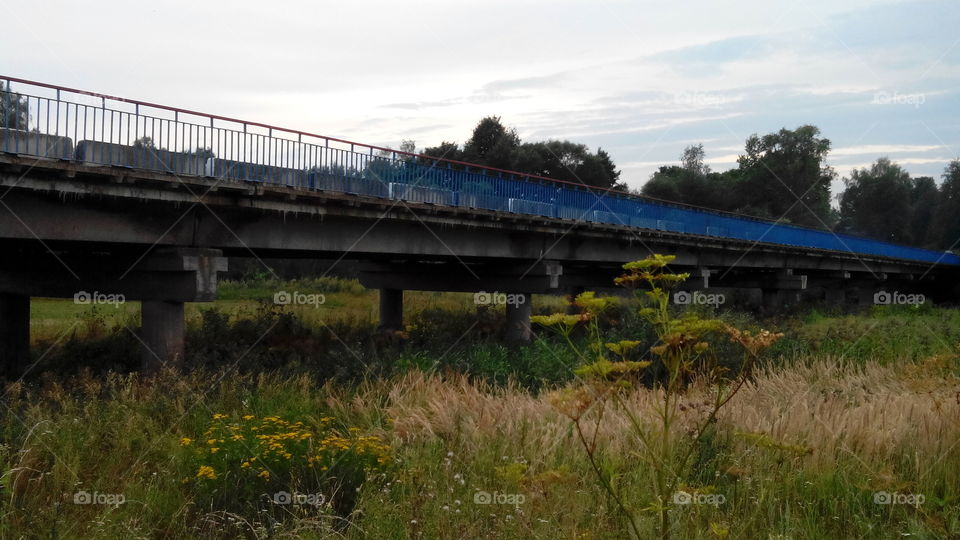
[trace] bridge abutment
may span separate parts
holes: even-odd
[[[0,293],[0,357],[2,361],[0,368],[0,375],[11,380],[21,377],[29,365],[30,359],[30,297],[22,294]]]

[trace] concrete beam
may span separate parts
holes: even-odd
[[[710,281],[711,286],[718,288],[749,288],[795,290],[805,290],[807,286],[807,275],[795,275],[792,270],[782,270],[775,272],[768,272],[760,270],[751,271],[746,269],[741,269],[736,274],[722,275]]]
[[[217,287],[217,273],[227,270],[227,259],[217,250],[194,248],[168,249],[159,250],[139,261],[126,254],[93,254],[80,252],[64,253],[56,257],[29,252],[9,257],[0,263],[0,291],[39,297],[64,298],[76,298],[96,293],[108,295],[123,295],[125,300],[161,300],[187,302],[215,300]]]
[[[489,291],[531,290],[540,293],[560,293],[566,282],[562,266],[555,262],[532,261],[528,263],[468,264],[460,261],[431,263],[402,262],[368,263],[361,266],[359,280],[365,287],[378,289],[393,288],[408,290],[472,292]]]
[[[23,376],[30,363],[30,297],[20,294],[0,293],[0,375],[8,380],[14,380]]]

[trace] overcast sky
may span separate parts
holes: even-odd
[[[6,22],[0,54],[0,74],[31,79],[267,123],[373,144],[397,147],[402,139],[414,139],[419,149],[445,140],[463,142],[481,116],[498,115],[527,141],[565,138],[608,150],[630,185],[639,188],[659,165],[675,163],[686,145],[702,142],[714,171],[731,168],[749,135],[814,123],[833,144],[830,162],[841,175],[886,155],[914,174],[939,177],[948,161],[960,155],[960,2],[891,0],[725,1],[537,1],[501,0],[283,2],[65,2],[0,0]]]

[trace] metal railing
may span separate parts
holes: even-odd
[[[180,175],[193,175],[252,181],[394,199],[543,216],[690,234],[947,264],[960,265],[960,256],[893,244],[820,230],[776,223],[752,217],[670,203],[616,191],[412,153],[258,123],[15,78],[0,76],[7,88],[0,95],[0,151],[77,161],[83,163],[154,170]],[[12,83],[29,87],[30,93],[9,89]]]

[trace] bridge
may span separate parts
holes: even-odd
[[[286,257],[362,261],[361,284],[380,290],[380,318],[383,329],[401,329],[403,290],[484,291],[525,294],[567,294],[588,288],[608,287],[623,263],[657,253],[677,255],[671,269],[692,274],[682,288],[691,291],[713,288],[758,290],[769,307],[797,302],[801,294],[831,302],[869,302],[877,293],[917,293],[941,303],[956,300],[959,256],[646,198],[627,193],[417,154],[248,121],[0,75],[8,90],[0,94],[0,242],[6,255],[0,263],[0,367],[7,376],[19,376],[29,361],[30,297],[73,297],[93,290],[141,301],[144,369],[183,361],[184,303],[213,301],[217,292],[217,273],[226,270],[227,257]],[[507,305],[507,338],[523,341],[529,338],[530,301]]]

